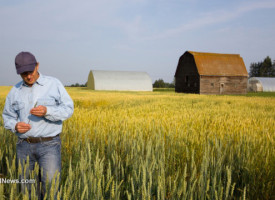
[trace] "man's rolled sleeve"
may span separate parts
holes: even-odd
[[[18,116],[15,110],[12,108],[10,98],[8,94],[5,104],[4,109],[2,115],[4,123],[5,130],[6,129],[10,130],[14,133],[16,132],[15,127],[18,121]]]
[[[51,121],[63,121],[67,119],[72,115],[74,110],[74,106],[73,102],[63,85],[59,82],[58,81],[59,99],[59,105],[55,106],[46,106],[47,108],[47,112],[45,116],[45,118]]]

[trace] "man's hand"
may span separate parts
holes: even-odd
[[[47,112],[47,108],[44,106],[40,106],[42,105],[38,106],[34,108],[33,107],[30,111],[31,114],[37,116],[37,117],[41,117],[45,116]]]
[[[31,126],[30,125],[23,122],[18,122],[15,127],[15,130],[19,133],[23,134],[30,130],[31,128]]]

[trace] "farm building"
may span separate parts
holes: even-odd
[[[95,70],[91,70],[89,74],[87,85],[87,88],[94,90],[106,90],[127,91],[151,91],[153,90],[152,85],[152,81],[148,74],[145,72],[138,72],[116,71],[111,71]]]
[[[242,57],[237,54],[228,54],[208,53],[194,52],[190,51],[186,51],[180,58],[178,64],[175,75],[175,91],[178,92],[190,93],[207,94],[246,94],[247,90],[247,86],[248,74],[244,63]]]
[[[252,77],[248,79],[248,91],[255,92],[275,92],[275,78],[265,77]]]

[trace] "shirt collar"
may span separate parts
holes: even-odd
[[[45,82],[45,78],[44,75],[42,75],[39,71],[38,74],[39,72],[39,77],[36,81],[36,83],[42,86],[43,86]]]
[[[36,84],[43,86],[45,82],[45,78],[44,75],[42,75],[39,71],[38,74],[39,72],[39,77],[34,84],[38,83]],[[23,81],[21,81],[21,83],[19,87],[21,89],[23,86],[28,87],[30,87]]]

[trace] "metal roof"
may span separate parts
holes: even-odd
[[[263,88],[263,91],[268,92],[266,91],[272,92],[270,91],[275,91],[275,78],[267,77],[252,77],[248,79],[248,80],[249,83],[256,82],[262,83],[261,84]]]
[[[198,71],[199,75],[216,76],[243,76],[248,77],[248,74],[244,63],[242,57],[241,58],[239,54],[229,54],[209,53],[186,51],[193,55]]]
[[[144,72],[140,72],[118,71],[113,71],[95,70],[91,70],[89,74],[87,85],[88,88],[95,90],[107,90],[128,91],[151,91],[153,90],[152,85],[152,81],[148,73]]]

